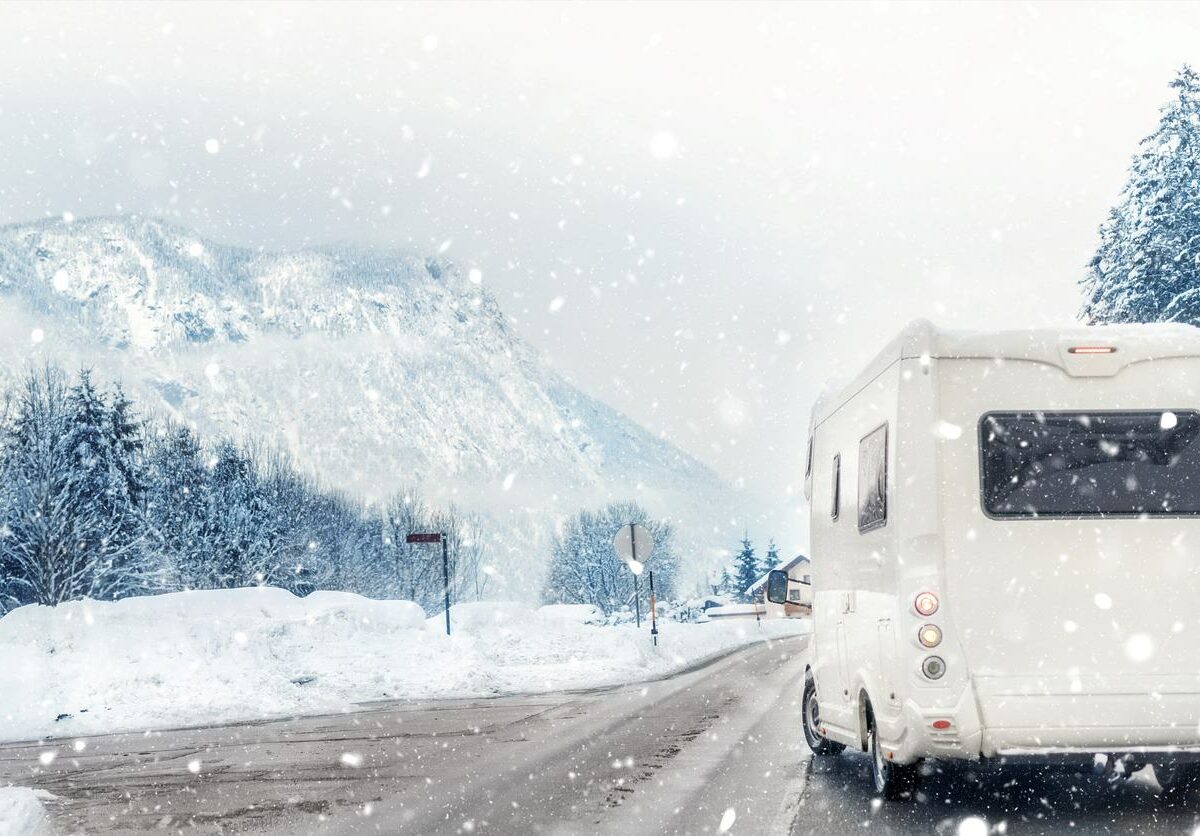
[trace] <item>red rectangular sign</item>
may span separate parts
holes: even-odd
[[[409,533],[406,538],[406,543],[439,543],[441,540],[441,533]]]

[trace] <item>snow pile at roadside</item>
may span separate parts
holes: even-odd
[[[471,697],[612,685],[663,676],[713,655],[755,641],[807,632],[808,621],[748,619],[709,624],[661,622],[659,647],[651,646],[648,625],[598,626],[589,607],[542,607],[496,602],[462,604],[452,608],[453,637],[444,635],[444,617],[429,618],[412,602],[372,600],[348,593],[319,592],[302,599],[276,588],[253,588],[180,593],[110,602],[83,601],[53,607],[23,606],[0,618],[0,737],[8,741],[213,723],[344,710],[357,702],[403,698]]]
[[[49,820],[41,803],[39,793],[27,788],[11,787],[0,787],[0,836],[48,836],[54,832]]]

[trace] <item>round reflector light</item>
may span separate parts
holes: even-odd
[[[914,606],[918,613],[924,616],[929,616],[933,614],[938,610],[939,604],[937,596],[930,592],[922,592],[915,597]]]
[[[926,624],[921,627],[918,634],[919,641],[924,647],[931,648],[935,647],[940,644],[942,637],[942,631],[936,625],[930,624]]]
[[[935,656],[930,656],[925,659],[922,664],[922,670],[925,676],[932,680],[940,679],[944,674],[946,670],[946,665],[942,658]]]

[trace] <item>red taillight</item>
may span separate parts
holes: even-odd
[[[934,730],[946,730],[950,729],[952,725],[949,720],[942,719],[940,720],[933,721],[931,725]]]
[[[914,603],[914,607],[917,612],[924,616],[931,616],[938,610],[939,604],[937,597],[931,592],[922,592],[916,596]]]
[[[1068,348],[1068,353],[1075,354],[1108,354],[1115,353],[1116,349],[1114,346],[1073,346]]]

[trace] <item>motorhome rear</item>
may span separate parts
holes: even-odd
[[[808,445],[806,492],[810,503],[814,593],[814,632],[805,698],[805,734],[818,754],[833,754],[847,746],[870,752],[876,790],[892,798],[907,794],[922,758],[1093,759],[1096,753],[1154,765],[1160,784],[1177,789],[1195,783],[1200,731],[1200,329],[1173,325],[983,333],[949,333],[919,321],[909,326],[842,392],[815,405]]]

